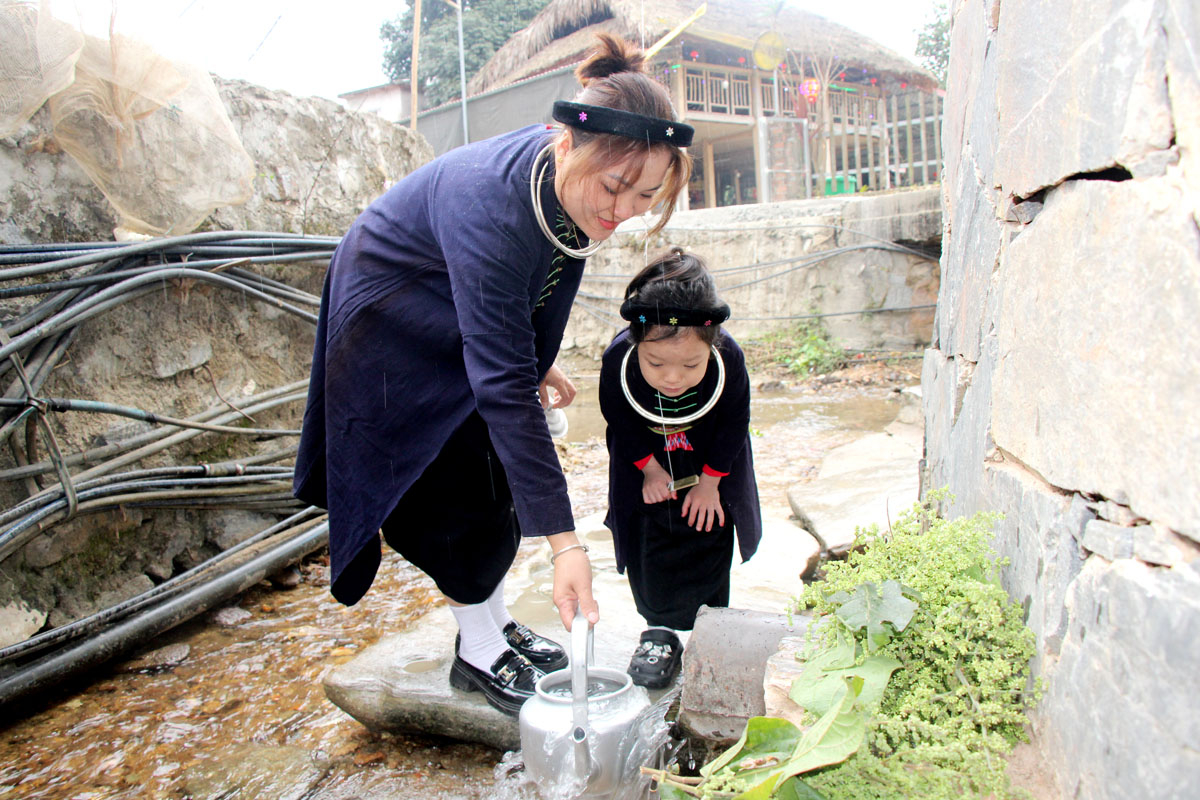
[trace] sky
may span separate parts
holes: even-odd
[[[240,78],[269,88],[284,90],[300,96],[315,95],[336,99],[339,94],[388,82],[382,70],[383,45],[378,32],[383,21],[400,16],[406,4],[401,0],[124,0],[55,0],[53,7],[57,16],[82,23],[90,32],[106,32],[110,8],[116,7],[117,29],[148,41],[164,56],[191,62],[225,78]],[[936,0],[788,0],[792,6],[811,11],[864,34],[913,61],[917,32],[932,15]]]

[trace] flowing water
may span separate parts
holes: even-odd
[[[139,671],[114,664],[97,670],[76,685],[56,688],[0,724],[0,798],[53,798],[104,799],[220,797],[210,777],[215,771],[249,773],[242,796],[260,798],[486,798],[511,790],[510,800],[525,798],[512,758],[487,747],[442,739],[370,732],[324,698],[322,677],[383,635],[407,628],[437,604],[439,596],[429,579],[388,551],[376,584],[360,604],[346,609],[328,595],[328,568],[320,557],[302,564],[302,584],[286,591],[263,584],[245,593],[236,604],[250,616],[233,627],[220,627],[206,615],[149,643],[147,650],[170,644],[186,644],[188,656],[172,668]],[[837,397],[794,390],[755,393],[752,417],[754,454],[764,510],[787,515],[786,486],[811,478],[824,452],[886,426],[897,414],[899,396],[889,387],[841,388]],[[568,409],[570,429],[562,454],[578,519],[605,509],[607,459],[593,382],[584,380],[576,404]],[[640,719],[632,761],[659,758],[669,743],[660,699],[656,719]],[[291,794],[301,767],[316,774],[304,794]],[[281,766],[265,754],[294,753],[295,759]],[[517,557],[528,559],[532,544]]]

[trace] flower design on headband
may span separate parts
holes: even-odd
[[[640,315],[639,316],[639,322],[644,323],[642,324],[646,323],[646,318],[644,314]]]
[[[677,325],[678,323],[678,318],[673,316],[671,317],[670,317],[668,321],[670,325]]]
[[[665,132],[666,137],[672,137],[674,134],[674,128],[672,127],[668,127]]]
[[[587,113],[585,112],[581,112],[580,111],[579,116],[580,121],[586,121],[587,119]]]
[[[710,320],[706,320],[704,324],[705,327],[711,326],[712,322],[711,318]]]

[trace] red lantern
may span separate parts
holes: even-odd
[[[692,50],[689,55],[694,60],[698,59],[699,54],[697,50]]]

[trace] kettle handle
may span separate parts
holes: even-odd
[[[572,624],[570,665],[571,671],[573,731],[571,737],[574,743],[575,757],[575,769],[577,777],[586,781],[591,778],[591,761],[587,739],[588,709],[588,666],[594,664],[594,631],[578,605]]]
[[[570,657],[573,718],[576,727],[587,728],[588,666],[594,665],[594,631],[579,607],[577,607],[571,630],[571,652]]]

